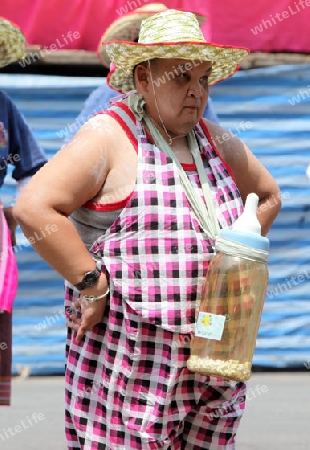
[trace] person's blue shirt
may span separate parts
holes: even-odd
[[[70,132],[69,132],[64,141],[65,143],[69,142],[80,128],[82,126],[95,114],[101,111],[109,108],[109,100],[120,95],[117,91],[111,89],[104,80],[104,83],[94,90],[85,101],[84,106],[80,113],[76,119],[69,127]],[[211,98],[209,97],[208,103],[203,115],[203,117],[209,120],[218,124],[219,120],[215,111]]]
[[[38,144],[33,134],[21,113],[7,94],[0,90],[0,188],[3,184],[7,173],[8,165],[14,166],[12,173],[12,178],[18,181],[24,178],[32,176],[40,167],[44,165],[47,160],[45,154]]]

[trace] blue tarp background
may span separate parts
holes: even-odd
[[[269,234],[271,245],[269,265],[270,279],[254,359],[254,365],[276,368],[305,367],[310,359],[310,182],[304,174],[310,161],[310,65],[287,65],[239,72],[233,77],[211,88],[211,95],[222,125],[241,138],[275,177],[281,189],[283,207]],[[63,283],[61,278],[34,252],[20,232],[18,236],[17,255],[19,270],[19,288],[14,308],[13,329],[13,374],[18,373],[27,365],[31,374],[63,373],[66,329],[63,311]],[[60,148],[62,141],[80,110],[88,94],[103,81],[98,78],[77,78],[36,75],[0,75],[0,86],[11,96],[25,116],[49,158]],[[14,182],[8,175],[1,195],[4,201],[9,201],[14,192]]]

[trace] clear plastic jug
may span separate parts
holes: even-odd
[[[252,372],[252,361],[256,345],[256,341],[262,313],[268,281],[267,261],[268,257],[269,239],[260,236],[260,225],[256,217],[256,212],[258,197],[254,194],[249,194],[244,211],[231,230],[222,230],[218,244],[218,251],[209,266],[203,289],[203,295],[196,324],[195,335],[191,345],[191,356],[187,362],[187,366],[189,370],[232,380],[243,381],[250,379]]]

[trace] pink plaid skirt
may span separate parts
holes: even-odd
[[[158,450],[215,450],[224,449],[231,450],[235,448],[235,436],[245,405],[245,384],[202,375],[188,371],[186,367],[192,335],[173,333],[146,322],[132,310],[128,304],[113,296],[113,303],[100,324],[87,334],[84,340],[78,345],[70,330],[68,336],[66,382],[66,432],[68,449],[97,450]],[[71,298],[73,293],[66,289]]]

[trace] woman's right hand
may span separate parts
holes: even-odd
[[[67,322],[68,327],[69,327],[77,333],[76,338],[78,344],[86,332],[92,331],[95,326],[101,321],[105,311],[107,302],[107,298],[102,298],[95,302],[91,302],[86,300],[81,297],[71,305],[74,309],[73,313],[69,316],[69,320]]]
[[[108,295],[93,302],[87,300],[83,298],[83,295],[88,296],[99,296],[108,291],[108,285],[106,276],[102,273],[96,286],[83,290],[78,300],[75,301],[72,305],[73,312],[71,313],[67,322],[68,327],[69,327],[77,333],[76,338],[77,342],[80,342],[86,332],[92,331],[95,326],[102,320],[106,307]]]

